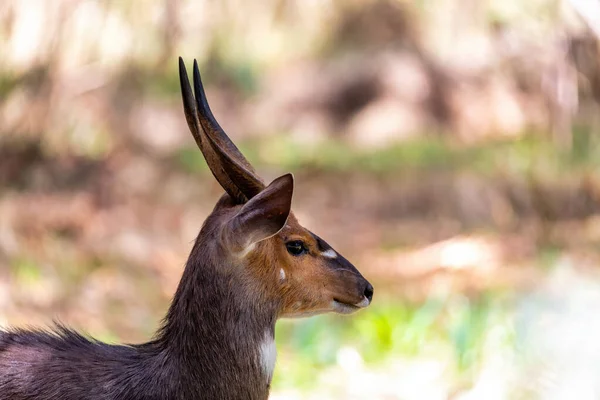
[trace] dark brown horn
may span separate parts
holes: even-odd
[[[217,143],[219,147],[223,149],[234,158],[249,171],[255,173],[254,169],[251,165],[235,145],[225,133],[216,120],[211,110],[206,97],[199,71],[197,60],[194,60],[193,71],[194,90],[197,103],[198,116],[203,127],[208,128],[207,134]]]
[[[194,83],[196,98],[192,93],[186,69],[183,61],[180,56],[179,62],[180,82],[185,114],[190,130],[203,154],[211,171],[217,180],[229,195],[238,203],[244,203],[262,190],[266,186],[254,172],[252,167],[218,124],[209,108],[200,78],[196,60],[194,63]]]
[[[221,159],[221,163],[223,168],[229,177],[245,196],[249,199],[253,197],[265,188],[265,185],[260,178],[255,174],[254,169],[231,140],[220,126],[214,117],[208,103],[201,80],[197,62],[198,61],[194,60],[194,69],[193,74],[194,88],[196,99],[198,118],[204,132],[209,139],[215,151]]]

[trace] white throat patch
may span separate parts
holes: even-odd
[[[263,370],[267,378],[267,382],[270,383],[272,378],[276,361],[277,352],[275,342],[273,337],[271,333],[266,332],[263,342],[261,342],[260,347],[260,359]]]

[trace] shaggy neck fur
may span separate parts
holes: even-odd
[[[216,255],[223,252],[218,250],[219,243],[215,238],[215,232],[207,232],[206,227],[213,224],[206,224],[194,246],[173,301],[155,342],[184,373],[183,379],[198,386],[204,398],[219,398],[236,393],[241,398],[261,399],[267,398],[272,373],[265,365],[265,345],[273,338],[278,306],[254,294],[247,286],[251,279],[242,265],[236,265],[244,260],[232,260],[224,266]]]
[[[245,260],[222,261],[223,252],[214,232],[219,226],[214,212],[206,222],[190,255],[182,278],[162,327],[153,341],[140,345],[123,346],[100,343],[61,326],[53,332],[27,331],[0,331],[0,400],[41,400],[60,399],[64,400],[121,399],[138,400],[157,399],[166,400],[205,399],[267,399],[275,353],[274,345],[272,341],[278,306],[274,301],[259,297],[256,288],[257,282],[240,263]]]

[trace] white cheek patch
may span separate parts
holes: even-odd
[[[283,282],[286,278],[286,274],[283,268],[281,268],[280,271],[280,281]]]
[[[337,258],[337,254],[333,249],[329,249],[321,253],[321,255],[324,257],[328,258],[333,259]]]
[[[271,382],[276,361],[277,352],[275,343],[274,339],[271,334],[267,332],[263,341],[260,345],[260,357],[261,365],[265,374],[267,378],[267,383]]]

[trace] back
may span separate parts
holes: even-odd
[[[56,333],[15,331],[9,332],[0,332],[0,399],[22,400],[79,399],[163,399],[171,397],[169,388],[164,386],[171,380],[161,378],[166,374],[165,370],[155,369],[153,374],[151,364],[156,362],[151,345],[137,346],[114,346],[93,341],[63,327],[59,327]]]

